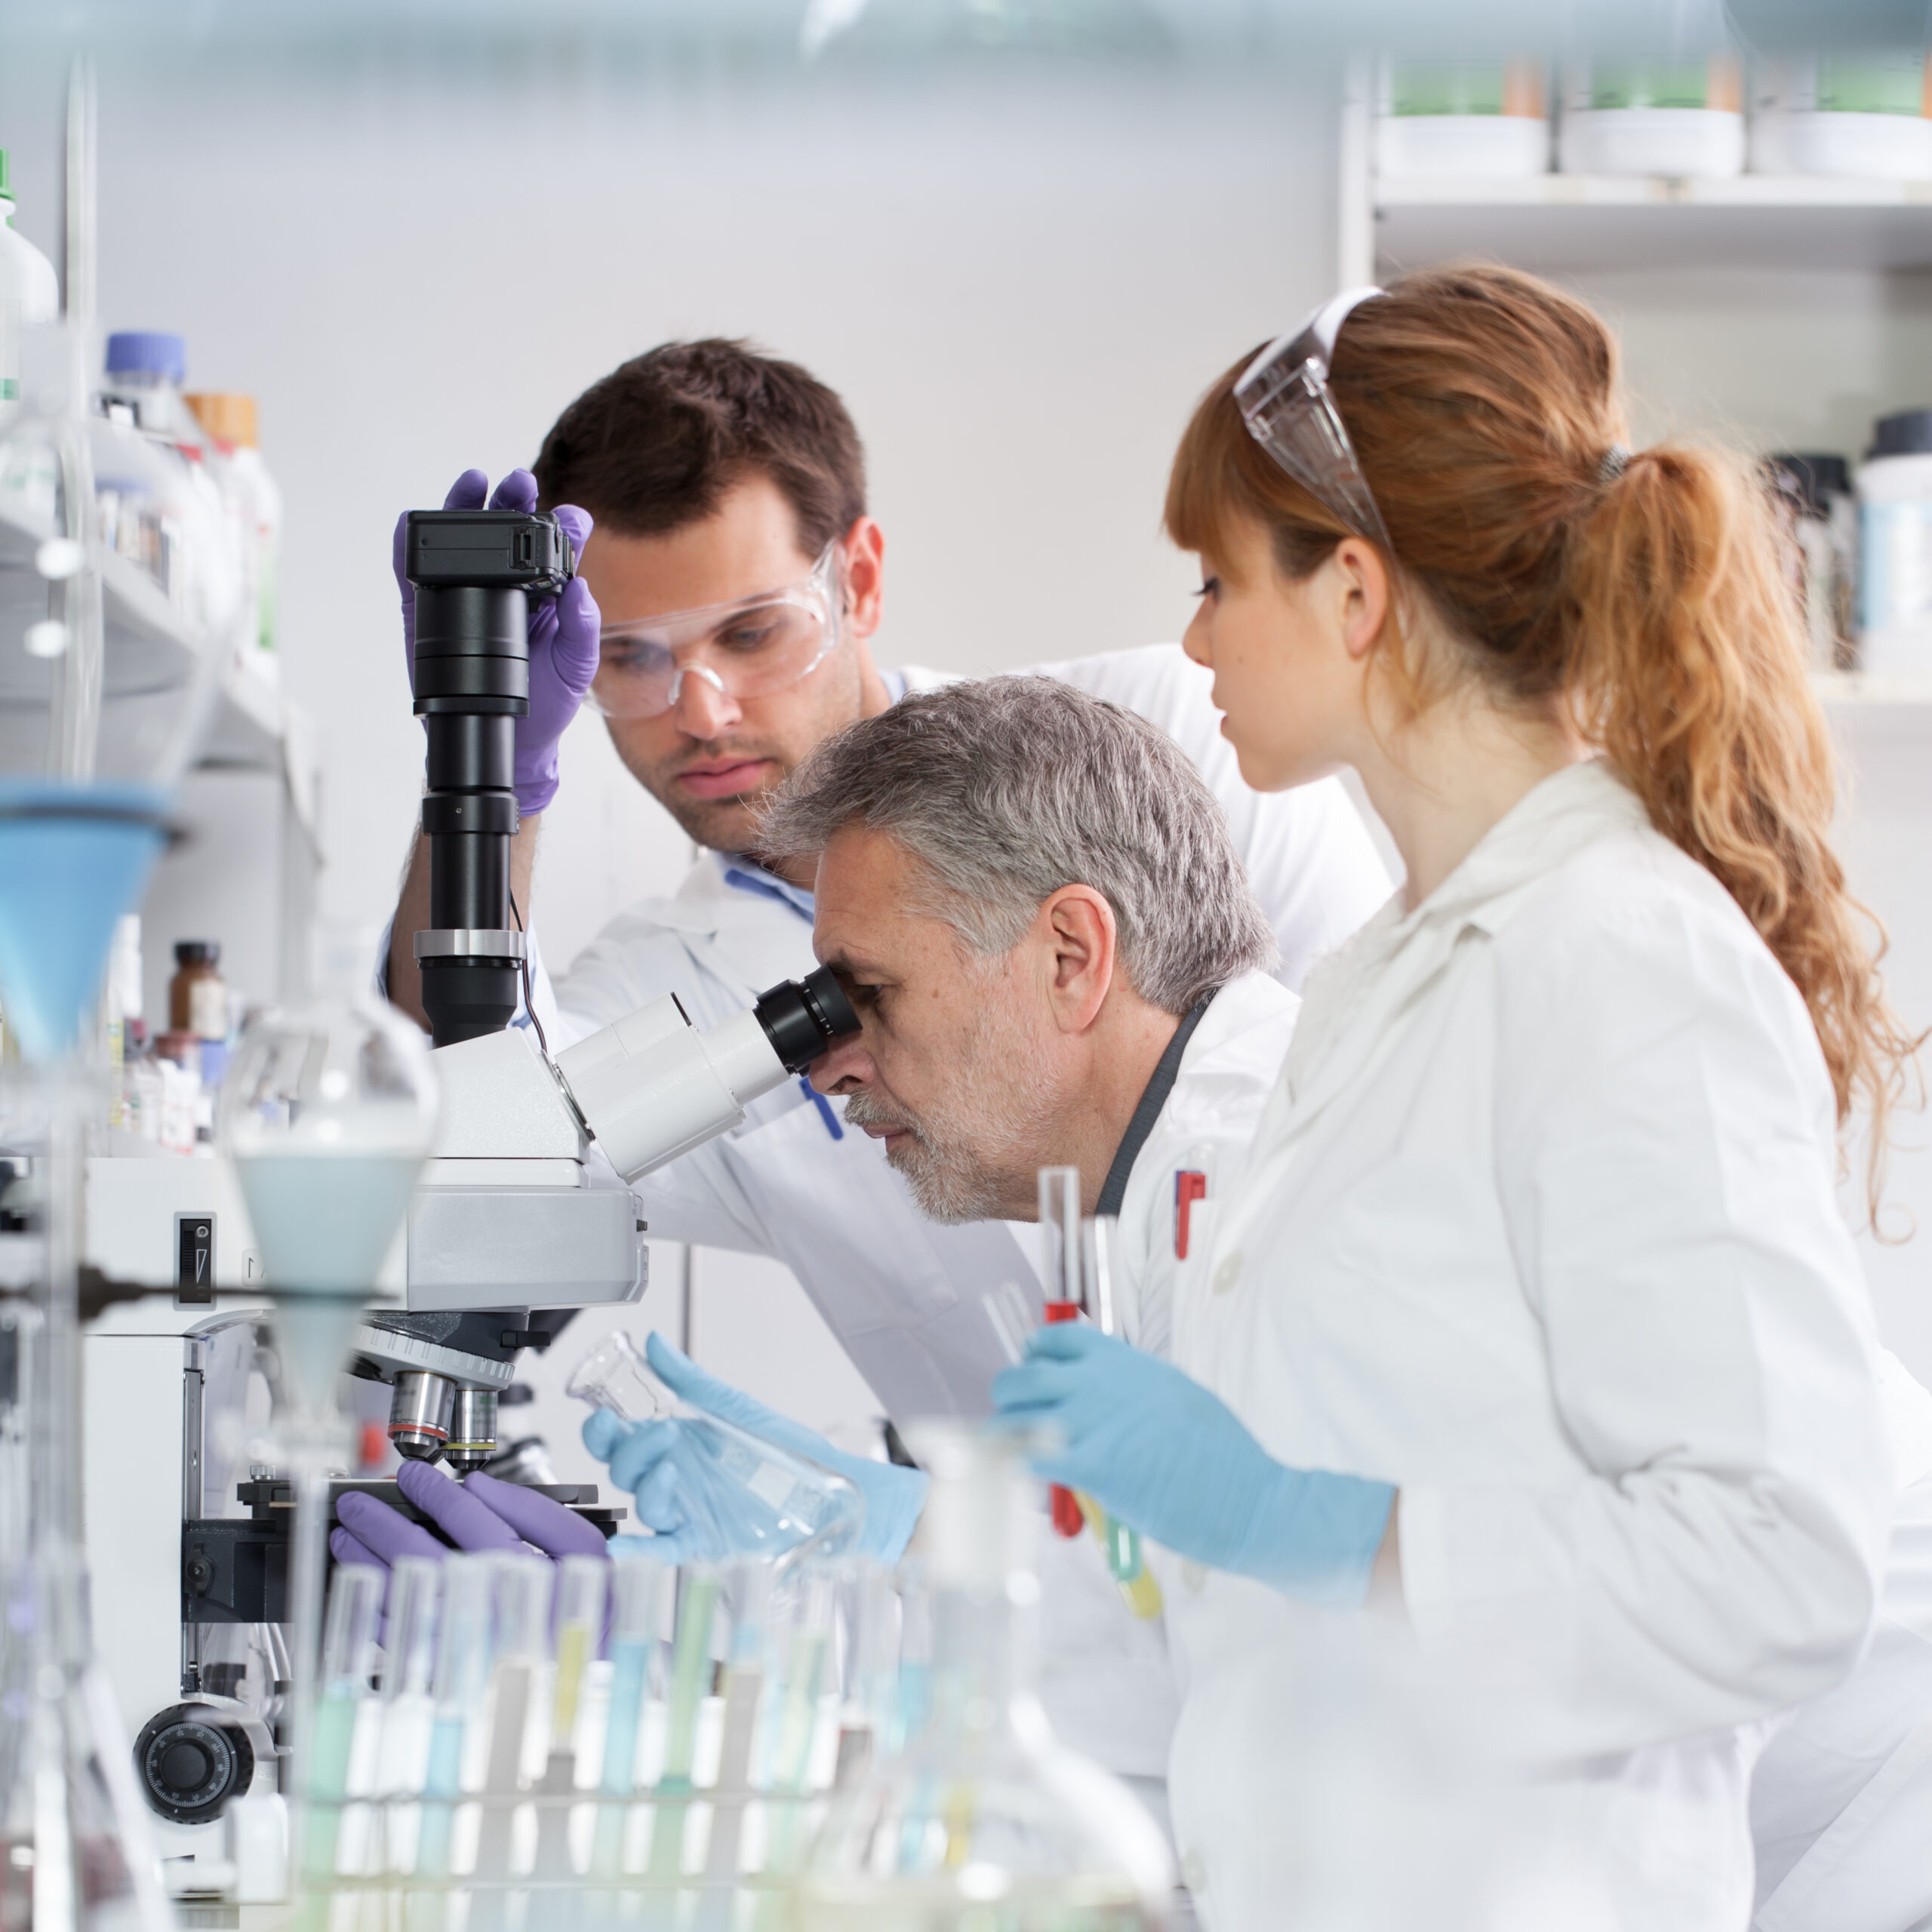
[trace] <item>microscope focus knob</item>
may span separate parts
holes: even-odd
[[[160,1815],[183,1824],[205,1822],[218,1816],[229,1798],[248,1789],[254,1775],[254,1751],[243,1728],[216,1721],[216,1713],[206,1706],[177,1706],[160,1712],[144,1726],[134,1750],[137,1774],[148,1803]]]

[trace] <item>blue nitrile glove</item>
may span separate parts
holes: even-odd
[[[595,675],[599,658],[601,615],[583,578],[575,576],[559,597],[531,599],[528,624],[529,680],[528,714],[515,719],[513,785],[521,814],[539,814],[549,804],[558,787],[557,746]],[[414,692],[415,586],[405,577],[406,512],[398,518],[393,542],[393,562],[403,612],[406,668]],[[507,473],[488,500],[488,508],[527,512],[535,507],[538,489],[530,471],[518,469]],[[446,510],[485,508],[488,480],[483,472],[471,469],[458,478],[445,499]],[[558,506],[553,512],[579,558],[594,524],[589,513],[574,506]]]
[[[743,1550],[709,1546],[728,1537],[734,1515],[726,1499],[707,1496],[718,1482],[716,1463],[693,1433],[699,1426],[676,1417],[635,1425],[600,1409],[586,1420],[583,1439],[592,1454],[608,1462],[613,1482],[636,1498],[639,1519],[669,1541],[663,1555],[674,1562],[742,1553]],[[844,1477],[858,1490],[865,1505],[865,1519],[857,1549],[889,1564],[901,1555],[923,1506],[929,1482],[924,1472],[841,1452],[817,1432],[780,1414],[700,1367],[654,1331],[647,1339],[646,1353],[651,1368],[673,1394],[771,1444]]]
[[[1266,1582],[1287,1594],[1332,1607],[1353,1607],[1363,1601],[1395,1494],[1390,1484],[1358,1477],[1289,1468],[1271,1458],[1223,1401],[1174,1366],[1080,1321],[1043,1326],[1031,1337],[1026,1361],[996,1377],[992,1392],[1001,1420],[1047,1429],[1063,1447],[1033,1459],[1040,1476],[1091,1496],[1112,1515],[1185,1558]]]

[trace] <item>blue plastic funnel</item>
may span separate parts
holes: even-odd
[[[132,784],[66,785],[50,781],[0,780],[0,1002],[26,1060],[44,1066],[71,1051],[97,1000],[117,919],[137,906],[166,838],[163,794],[155,788]]]

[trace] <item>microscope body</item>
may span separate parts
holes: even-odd
[[[528,599],[560,595],[576,570],[568,536],[547,512],[411,512],[405,530],[405,573],[416,588],[415,709],[426,724],[428,781],[420,825],[429,857],[431,926],[414,936],[442,1094],[443,1131],[409,1215],[407,1308],[371,1312],[358,1335],[355,1371],[393,1385],[389,1438],[405,1456],[444,1458],[463,1473],[497,1454],[496,1404],[521,1346],[545,1344],[561,1323],[537,1312],[638,1299],[646,1286],[645,1226],[626,1183],[739,1124],[749,1102],[798,1073],[859,1021],[829,971],[769,989],[748,1011],[703,1034],[668,995],[552,1059],[527,1029],[511,1026],[525,968],[525,935],[510,892],[510,846],[520,823],[513,783],[515,718],[528,712]]]

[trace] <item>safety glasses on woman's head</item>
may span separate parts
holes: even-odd
[[[1376,540],[1392,552],[1393,546],[1328,386],[1327,377],[1340,327],[1355,306],[1383,294],[1378,287],[1363,287],[1346,291],[1319,309],[1298,328],[1277,338],[1258,355],[1237,382],[1233,392],[1247,429],[1279,466],[1357,534]]]
[[[736,700],[771,694],[802,681],[838,646],[843,633],[838,543],[835,538],[823,552],[808,576],[772,591],[653,617],[606,623],[600,629],[600,663],[589,694],[592,706],[606,716],[635,719],[660,716],[676,706],[686,676],[696,675]]]

